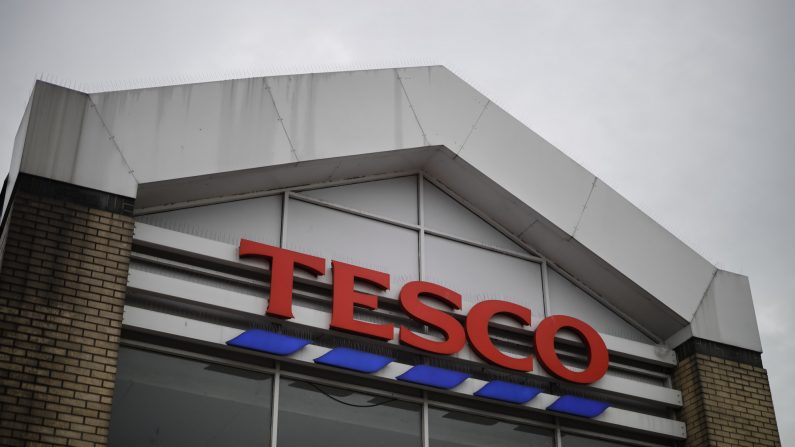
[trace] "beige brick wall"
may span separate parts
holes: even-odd
[[[19,192],[14,199],[0,276],[0,445],[58,445],[83,446],[106,445],[107,439],[133,227],[132,218],[37,195]]]
[[[680,360],[674,375],[674,386],[683,392],[683,406],[678,415],[687,425],[688,437],[684,445],[688,447],[703,446],[781,446],[780,442],[766,370],[761,367],[702,353],[694,353]]]

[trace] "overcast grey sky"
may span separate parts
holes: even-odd
[[[122,3],[104,1],[58,2],[0,0],[0,174],[6,175],[13,140],[36,75],[74,87],[113,89],[264,73],[282,73],[442,63],[602,179],[717,266],[750,276],[783,444],[795,445],[795,379],[795,343],[788,331],[795,316],[795,197],[795,1],[672,1],[416,1],[253,2],[141,1]]]

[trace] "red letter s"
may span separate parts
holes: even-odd
[[[458,352],[463,346],[465,342],[465,336],[464,329],[454,317],[424,304],[419,299],[419,295],[427,295],[444,302],[454,309],[461,309],[461,295],[453,291],[436,284],[420,281],[414,281],[405,284],[400,293],[400,302],[404,311],[413,318],[437,328],[445,334],[446,340],[442,341],[430,340],[415,334],[406,327],[401,325],[399,338],[400,342],[419,349],[434,353],[449,355]]]

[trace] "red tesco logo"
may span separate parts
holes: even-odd
[[[520,358],[505,355],[494,345],[488,334],[489,323],[496,314],[508,316],[523,326],[531,325],[531,310],[514,303],[498,300],[490,300],[477,303],[470,310],[463,325],[452,315],[423,303],[420,296],[433,299],[452,310],[462,309],[462,295],[440,285],[423,281],[413,281],[404,285],[399,294],[400,305],[406,314],[425,325],[432,326],[444,334],[444,340],[430,340],[414,333],[402,324],[399,329],[399,343],[436,354],[451,355],[462,349],[467,341],[477,354],[491,363],[509,369],[526,372],[533,370],[533,355]],[[608,352],[604,341],[593,328],[581,320],[566,315],[553,315],[542,320],[534,334],[535,353],[539,362],[546,371],[557,378],[580,384],[594,383],[603,377],[608,368]],[[332,260],[332,279],[333,287],[331,328],[388,341],[394,337],[394,325],[365,322],[354,319],[354,306],[374,310],[378,308],[377,296],[354,290],[354,282],[363,281],[384,291],[390,288],[390,274]],[[293,277],[295,266],[317,276],[326,274],[325,259],[248,240],[241,239],[239,255],[267,258],[271,265],[271,290],[266,315],[288,319],[293,318],[292,307]],[[571,370],[562,363],[555,350],[555,335],[564,328],[573,332],[584,342],[588,358],[587,367],[581,371]]]

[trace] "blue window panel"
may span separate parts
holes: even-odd
[[[311,342],[307,340],[258,329],[252,329],[246,331],[233,339],[227,341],[227,345],[249,349],[279,355],[288,355],[298,351]]]
[[[537,396],[542,389],[502,381],[496,380],[488,383],[473,394],[476,396],[483,397],[512,403],[521,404],[528,402]]]
[[[315,363],[337,367],[365,373],[373,373],[380,370],[393,361],[392,358],[346,348],[335,348],[314,360]]]
[[[584,398],[568,395],[564,395],[559,398],[546,409],[549,410],[562,413],[590,418],[596,417],[605,411],[610,405],[604,402]]]
[[[397,377],[398,380],[444,389],[450,389],[455,387],[471,376],[468,374],[427,365],[416,365],[406,372]]]

